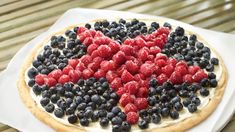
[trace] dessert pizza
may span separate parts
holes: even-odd
[[[128,20],[120,19],[115,21],[101,20],[91,21],[90,23],[74,25],[66,28],[50,36],[42,42],[38,43],[26,59],[21,69],[18,84],[19,93],[23,101],[32,113],[39,119],[57,131],[111,131],[115,132],[138,131],[185,131],[200,123],[210,115],[215,110],[223,95],[227,79],[227,72],[222,60],[217,53],[201,37],[190,31],[179,26],[157,20],[134,19]]]

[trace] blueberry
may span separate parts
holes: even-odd
[[[80,119],[80,124],[83,126],[88,126],[89,124],[89,120],[88,119],[84,117],[85,118]]]
[[[175,104],[176,103],[181,101],[181,98],[179,96],[175,96],[175,97],[171,99],[171,103]]]
[[[209,86],[209,80],[207,78],[203,78],[200,83],[201,85],[201,86],[205,87]]]
[[[161,119],[161,116],[157,114],[153,114],[152,117],[152,122],[156,124],[160,123]]]
[[[59,99],[57,102],[57,106],[63,109],[64,111],[66,109],[67,105],[64,99]]]
[[[143,120],[140,120],[138,123],[139,128],[144,129],[148,128],[149,125],[147,121]]]
[[[190,113],[195,113],[193,112],[197,111],[197,106],[194,104],[192,103],[187,106],[188,110]]]
[[[154,106],[157,102],[157,100],[156,96],[151,96],[153,97],[148,97],[148,102],[150,106]]]
[[[98,113],[99,117],[105,117],[107,114],[108,113],[104,110],[99,110]]]
[[[160,24],[156,22],[152,22],[151,25],[151,27],[155,27],[153,28],[157,29],[161,26],[158,25]]]
[[[115,114],[116,116],[120,111],[121,113],[121,109],[117,106],[114,106],[116,107],[113,107],[111,112]]]
[[[206,67],[206,69],[209,73],[210,72],[214,71],[214,65],[210,64],[209,63]]]
[[[217,76],[213,73],[212,72],[208,73],[208,78],[211,79],[215,79],[216,77]]]
[[[218,83],[216,79],[211,79],[210,82],[210,86],[213,87],[217,87]]]
[[[74,96],[75,95],[71,92],[65,92],[64,96],[67,98],[73,98]]]
[[[91,101],[91,97],[89,95],[85,95],[83,98],[85,103],[89,103]]]
[[[39,85],[34,85],[32,88],[32,89],[35,94],[36,95],[40,95],[42,90],[41,87],[37,86]]]
[[[168,108],[163,108],[161,111],[161,115],[164,117],[170,116],[169,115],[170,112]]]
[[[157,94],[155,93],[157,93],[155,88],[154,87],[150,87],[149,90],[149,96],[153,96]]]
[[[180,111],[183,109],[183,105],[179,102],[176,102],[174,105],[175,110]]]
[[[84,118],[85,116],[84,111],[80,111],[77,113],[77,117],[80,119]]]
[[[200,94],[203,96],[208,96],[209,94],[209,90],[203,87],[203,88],[200,89]]]
[[[89,109],[87,110],[86,110],[84,114],[86,118],[91,118],[93,114],[93,111]]]
[[[148,115],[148,111],[147,113],[146,109],[143,109],[139,111],[140,118],[141,117],[143,117]]]
[[[63,117],[64,113],[63,109],[59,108],[56,108],[54,112],[54,115],[59,118]]]
[[[183,36],[184,34],[184,29],[181,27],[177,27],[175,30],[176,34],[179,36]]]
[[[163,25],[164,27],[168,27],[170,30],[172,28],[171,24],[170,24],[167,22],[166,21]]]
[[[50,99],[52,103],[56,103],[60,98],[61,97],[56,94],[53,94],[50,98]]]
[[[109,120],[107,118],[103,118],[99,121],[101,122],[99,122],[102,127],[107,127],[109,124]]]
[[[40,101],[40,103],[42,106],[46,106],[50,101],[50,99],[46,97],[44,99],[43,97]]]
[[[111,112],[110,112],[108,113],[107,114],[107,118],[110,120],[114,119],[112,118],[116,116]]]
[[[71,115],[69,116],[68,117],[68,122],[72,124],[77,122],[78,119],[76,115]]]
[[[186,98],[183,102],[183,104],[186,108],[191,102],[192,101],[188,98]]]
[[[28,74],[27,74],[29,78],[34,78],[38,73],[37,69],[35,68],[31,68],[28,70]]]
[[[173,119],[178,119],[179,117],[179,113],[176,111],[171,111],[170,113],[170,117]]]
[[[211,58],[211,64],[216,65],[220,64],[219,63],[219,60],[216,58]]]
[[[86,23],[85,26],[88,30],[89,29],[91,28],[91,25],[88,23]]]
[[[157,82],[156,78],[152,78],[149,82],[149,86],[152,87],[156,87],[157,86]]]
[[[131,130],[131,126],[128,122],[124,121],[122,124],[121,129],[121,131],[125,132],[129,132]]]
[[[106,90],[107,88],[108,90],[109,86],[108,82],[103,82],[101,86],[102,88]]]
[[[50,113],[52,113],[54,110],[55,106],[52,104],[50,103],[45,106],[45,110]]]
[[[196,41],[197,40],[197,36],[195,34],[191,34],[193,35],[190,35],[189,39],[193,41]]]
[[[113,125],[112,128],[112,132],[120,132],[121,130],[121,126],[119,125]]]
[[[35,83],[35,80],[34,79],[30,79],[28,82],[28,86],[33,87]]]
[[[83,98],[81,96],[77,96],[75,97],[75,101],[78,105],[79,104],[83,102]]]
[[[99,115],[98,111],[94,111],[93,115],[92,115],[91,119],[93,122],[98,121],[99,117]]]
[[[66,115],[69,115],[74,114],[75,110],[76,109],[70,107],[66,109]]]
[[[119,116],[122,120],[126,120],[126,114],[123,112],[119,112],[118,114],[118,118]]]
[[[118,94],[117,94],[114,92],[110,94],[110,97],[113,99],[118,100],[119,98]]]
[[[200,99],[197,97],[193,97],[192,99],[192,103],[193,103],[197,106],[199,106],[201,103]]]

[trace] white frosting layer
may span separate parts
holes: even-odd
[[[170,117],[166,118],[163,118],[159,124],[150,123],[149,126],[150,130],[152,128],[159,128],[168,126],[174,124],[191,117],[194,114],[192,114],[184,107],[182,111],[179,114],[179,118],[175,120],[171,119]],[[209,88],[210,92],[209,96],[205,97],[199,95],[201,94],[198,94],[199,99],[200,97],[201,103],[198,107],[198,110],[200,110],[204,108],[214,96],[215,90],[217,88]],[[90,122],[89,127],[83,127],[88,131],[92,131],[90,132],[97,131],[101,132],[103,131],[107,131],[107,130],[111,131],[111,125],[105,128],[102,128],[99,124],[99,122]],[[60,122],[66,125],[80,127],[80,124],[78,123],[74,124],[70,124],[67,120],[67,116],[66,115],[62,118],[56,118],[54,114],[48,113],[49,114],[55,119]],[[32,89],[30,89],[30,93],[32,97],[38,105],[38,106],[41,110],[45,111],[43,107],[41,106],[40,101],[42,97],[40,96],[42,95],[37,96],[33,93]],[[219,66],[215,66],[214,74],[215,72],[218,81],[220,78],[222,74],[222,68],[220,64]],[[141,131],[136,124],[132,126],[132,131],[137,131],[135,132]],[[25,75],[25,79],[26,83],[30,80],[29,79],[26,71]],[[211,52],[211,57],[216,57],[215,54],[216,53]],[[42,53],[42,48],[41,50],[40,49],[38,53]],[[59,106],[55,105],[55,109],[56,108]],[[49,42],[45,44],[45,45],[49,44]],[[65,37],[64,34],[63,36]]]

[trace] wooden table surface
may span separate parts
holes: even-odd
[[[90,8],[105,9],[127,11],[162,16],[167,17],[178,20],[200,27],[204,28],[228,33],[235,34],[235,0],[166,0],[0,0],[0,71],[4,70],[8,63],[18,50],[22,47],[29,41],[41,33],[45,31],[68,9],[77,7]],[[233,118],[227,126],[223,130],[223,132],[231,132],[235,131],[235,118]],[[0,123],[0,131],[5,132],[13,132],[18,130]]]

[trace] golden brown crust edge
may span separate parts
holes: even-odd
[[[35,116],[40,120],[48,125],[57,131],[73,131],[80,131],[78,132],[86,131],[83,127],[69,126],[59,122],[46,112],[39,108],[33,98],[31,97],[30,92],[30,87],[26,84],[25,79],[25,73],[27,69],[31,64],[39,49],[42,48],[43,44],[49,41],[50,37],[46,39],[41,43],[37,45],[27,57],[24,63],[21,68],[19,75],[19,80],[17,81],[17,85],[20,96],[25,105],[28,107],[31,112]],[[203,39],[198,35],[197,35],[201,41],[202,41],[207,44],[206,45],[210,47],[211,50],[215,53],[217,58],[219,59],[222,70],[222,74],[217,86],[214,97],[210,100],[209,104],[202,109],[203,110],[198,111],[191,116],[191,117],[181,121],[178,123],[168,126],[161,128],[156,128],[144,130],[145,131],[151,132],[160,131],[169,131],[174,132],[185,131],[189,129],[198,124],[204,120],[215,110],[217,106],[220,102],[222,98],[227,82],[228,75],[227,70],[224,64],[222,59],[216,51]],[[54,34],[53,35],[64,33],[66,29],[70,29],[75,26],[69,26],[61,31]],[[150,21],[161,21],[163,20],[153,19],[143,19],[141,20]],[[76,25],[80,25],[82,24],[78,24]],[[96,21],[98,20],[93,20]]]

